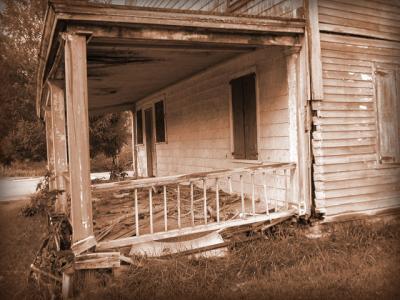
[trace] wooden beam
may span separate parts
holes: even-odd
[[[311,94],[312,100],[323,100],[323,76],[321,57],[320,34],[318,12],[318,0],[306,0],[305,5],[305,11],[306,15],[307,27],[308,44],[310,60],[311,82]]]
[[[258,222],[269,221],[276,219],[295,215],[297,209],[290,209],[290,210],[262,215],[251,216],[246,219],[235,219],[227,221],[223,223],[213,223],[205,225],[199,225],[192,227],[188,227],[180,229],[171,230],[166,232],[159,232],[152,234],[147,234],[135,237],[136,236],[114,240],[99,242],[97,246],[96,245],[96,250],[104,250],[123,247],[145,242],[160,240],[169,238],[174,237],[188,235],[203,232],[222,229],[256,223]]]
[[[283,46],[288,46],[299,45],[299,41],[297,35],[288,35],[282,36],[276,35],[272,35],[268,33],[231,32],[207,31],[199,31],[192,28],[164,28],[142,27],[125,27],[115,26],[93,25],[69,25],[68,30],[78,33],[90,34],[94,41],[96,38],[109,39],[111,44],[115,38],[118,42],[137,44],[142,46],[146,44],[150,46],[167,44],[173,46],[177,44],[182,45],[188,44],[205,46],[206,45],[223,47],[230,46],[243,46],[262,47],[274,45]]]
[[[76,255],[82,253],[95,245],[96,241],[93,232],[92,209],[91,193],[89,143],[88,95],[87,74],[86,43],[86,36],[73,34],[64,34],[65,44],[65,70],[67,117],[68,143],[70,183],[71,209],[71,216],[73,232],[72,245],[72,249]]]
[[[52,0],[52,4],[59,20],[76,20],[90,22],[103,22],[132,25],[137,24],[147,28],[148,25],[165,26],[173,26],[188,27],[200,29],[235,30],[261,32],[290,33],[304,33],[304,20],[300,19],[286,18],[278,18],[256,17],[232,16],[222,14],[199,12],[176,11],[133,7],[126,7],[118,5],[100,5],[91,3],[77,4],[71,5],[63,0],[57,1]]]
[[[66,194],[67,188],[67,184],[65,177],[68,171],[66,132],[64,93],[63,84],[55,81],[49,81],[48,85],[50,93],[51,105],[52,126],[54,155],[54,166],[56,189],[62,191],[66,191],[57,196],[57,200],[55,204],[55,208],[57,212],[67,213],[67,198]]]
[[[55,189],[56,188],[54,173],[55,173],[54,164],[55,160],[54,159],[54,146],[53,135],[52,116],[51,109],[49,106],[45,112],[46,137],[47,153],[47,168],[48,170],[51,174],[49,184],[49,190],[51,191]]]

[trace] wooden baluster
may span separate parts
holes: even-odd
[[[229,192],[231,195],[233,191],[232,186],[232,180],[230,176],[228,178]]]
[[[251,202],[252,206],[252,214],[255,215],[255,188],[254,177],[254,173],[252,173],[251,176],[252,192],[252,200],[251,198],[252,204]]]
[[[191,223],[193,227],[195,225],[194,212],[194,191],[193,182],[190,182],[190,207],[191,219]]]
[[[219,185],[218,178],[216,178],[216,209],[217,219],[217,223],[220,223],[220,214],[219,197]]]
[[[267,195],[267,179],[266,172],[263,172],[263,183],[264,197],[266,210],[266,214],[269,215],[269,205]]]
[[[278,210],[278,195],[276,195],[275,198],[275,212],[279,211]],[[273,178],[276,179],[276,170],[273,170]]]
[[[207,187],[206,185],[206,181],[207,180],[203,179],[203,190],[204,198],[203,196],[204,206],[204,221],[206,225],[207,223],[207,196],[206,191]]]
[[[180,205],[181,207],[180,198],[180,186],[178,182],[177,189],[177,205],[178,221],[178,228],[181,228],[181,210]]]
[[[150,233],[152,234],[154,233],[153,222],[153,216],[152,199],[152,187],[150,187],[149,190],[149,209],[150,225]]]
[[[289,184],[289,178],[290,174],[288,174],[288,169],[286,169],[284,170],[285,182],[285,205],[287,210],[289,207],[289,187],[290,189]]]
[[[241,173],[240,177],[240,181],[241,197],[241,202],[242,218],[246,217],[245,216],[245,210],[244,193],[244,187],[243,180],[243,176]]]
[[[163,188],[164,208],[164,230],[167,231],[168,229],[168,216],[167,199],[166,187],[164,184]]]
[[[134,192],[135,215],[135,222],[136,232],[136,236],[139,236],[139,215],[138,198],[137,189],[135,189]]]

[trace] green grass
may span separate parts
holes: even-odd
[[[265,239],[232,246],[229,256],[221,259],[190,259],[183,257],[168,259],[156,259],[136,258],[139,266],[132,266],[125,275],[115,279],[105,273],[87,272],[86,279],[80,280],[83,299],[305,299],[400,299],[399,279],[400,273],[399,221],[392,223],[344,223],[329,226],[330,236],[324,239],[311,240],[306,237],[303,229],[295,227],[283,227]],[[93,280],[96,275],[99,280]]]

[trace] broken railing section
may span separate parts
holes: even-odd
[[[133,204],[134,236],[111,240],[99,241],[96,250],[102,250],[115,248],[158,240],[193,234],[266,221],[289,216],[296,214],[301,215],[305,213],[305,206],[301,199],[294,199],[294,174],[296,165],[292,163],[269,163],[250,167],[174,176],[170,176],[101,184],[92,186],[94,191],[133,191]],[[221,194],[238,195],[237,213],[229,218],[221,215]],[[148,205],[148,227],[145,232],[139,223],[140,205],[145,200]],[[162,193],[162,202],[157,204],[163,208],[157,208],[157,214],[163,213],[162,226],[155,227],[154,218],[154,197],[156,193],[159,199]],[[174,209],[174,224],[170,224],[171,202]],[[172,197],[166,190],[174,185],[176,193]],[[189,190],[189,199],[182,199],[182,190]],[[183,200],[188,202],[184,211],[182,206]],[[147,197],[143,197],[143,191],[146,191]]]

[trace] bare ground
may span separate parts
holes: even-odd
[[[400,222],[398,218],[389,222],[380,221],[372,224],[357,222],[328,225],[329,236],[322,239],[308,239],[305,235],[305,229],[297,226],[281,227],[265,239],[232,246],[229,256],[221,259],[188,259],[184,257],[154,260],[143,258],[134,258],[138,265],[129,267],[121,276],[113,277],[110,272],[87,272],[77,277],[76,288],[80,288],[80,299],[267,299],[400,299]],[[40,244],[42,235],[46,232],[44,217],[36,216],[28,218],[20,216],[19,211],[25,202],[18,201],[7,203],[0,203],[0,233],[1,239],[0,256],[0,299],[43,299],[45,294],[36,290],[27,283],[29,267]]]

